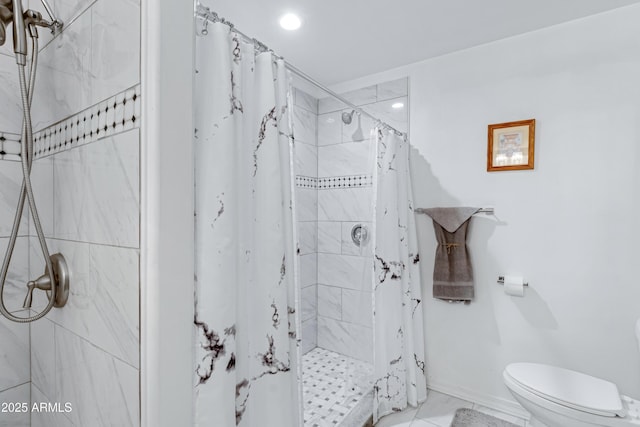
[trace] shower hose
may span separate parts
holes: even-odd
[[[29,76],[29,87],[27,88],[25,69],[26,65],[18,64],[18,72],[23,110],[24,115],[22,128],[21,147],[21,162],[23,178],[11,234],[0,273],[0,314],[12,321],[20,323],[29,323],[44,317],[54,306],[56,295],[55,279],[52,264],[35,202],[30,175],[33,158],[33,136],[31,116],[31,104],[35,82],[38,54],[38,44],[37,37],[31,36],[32,44],[31,66]],[[48,273],[52,285],[48,303],[42,311],[35,315],[28,317],[19,317],[9,313],[4,301],[4,290],[9,267],[14,250],[26,199],[28,204]]]

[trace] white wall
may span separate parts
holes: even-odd
[[[141,131],[141,409],[141,426],[193,426],[193,340],[194,301],[193,296],[194,262],[194,244],[193,107],[194,37],[193,2],[159,1],[141,1],[141,55],[142,87],[145,98]]]
[[[637,30],[640,6],[636,5],[451,54],[340,85],[335,90],[352,89],[403,75],[410,76],[412,162],[416,207],[465,205],[495,207],[496,218],[473,218],[468,241],[476,278],[476,300],[470,305],[452,305],[431,298],[431,282],[435,242],[430,220],[418,218],[423,267],[428,376],[430,386],[495,406],[508,407],[513,400],[502,383],[501,372],[509,362],[524,361],[551,363],[615,381],[622,393],[640,397],[640,358],[633,331],[634,322],[640,315],[640,280],[638,276],[640,185],[640,34]],[[536,118],[536,170],[486,173],[487,124]],[[523,299],[506,296],[494,280],[504,274],[523,274],[531,285]]]

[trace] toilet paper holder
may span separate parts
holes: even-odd
[[[504,276],[499,276],[497,282],[498,284],[503,285],[505,280]],[[528,283],[523,283],[523,286],[529,287]]]

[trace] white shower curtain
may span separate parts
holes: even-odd
[[[260,426],[299,427],[300,422],[297,374],[297,356],[292,183],[290,127],[288,112],[288,76],[282,61],[275,61],[270,52],[256,55],[253,45],[245,42],[225,24],[210,24],[208,36],[197,38],[195,163],[196,183],[196,274],[195,299],[196,359],[194,368],[196,425],[201,427]]]
[[[374,269],[374,422],[384,415],[404,409],[408,404],[414,406],[426,399],[426,381],[424,355],[423,308],[420,284],[419,262],[409,169],[409,142],[392,132],[376,129],[375,135],[377,150]]]

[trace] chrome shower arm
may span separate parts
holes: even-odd
[[[51,20],[51,23],[50,28],[52,32],[54,32],[59,29],[63,26],[63,22],[59,20],[58,20],[53,11],[47,0],[40,0],[48,15]]]

